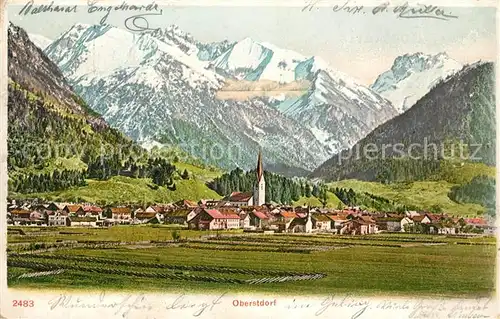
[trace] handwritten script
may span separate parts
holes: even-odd
[[[103,291],[98,297],[98,299],[94,298],[86,298],[70,295],[62,294],[49,301],[49,310],[56,310],[61,308],[66,309],[112,309],[114,315],[124,318],[128,317],[133,312],[141,314],[145,314],[152,311],[183,311],[190,313],[194,317],[198,317],[206,313],[216,310],[216,307],[221,304],[225,293],[218,296],[210,300],[201,301],[197,298],[189,297],[183,294],[173,298],[168,298],[168,300],[150,300],[145,294],[134,295],[130,294],[123,297],[108,297]]]
[[[471,319],[494,318],[496,311],[496,304],[492,298],[463,299],[447,299],[436,297],[431,299],[377,298],[363,298],[350,294],[345,295],[334,295],[317,299],[307,299],[295,298],[291,301],[277,299],[281,309],[275,309],[284,316],[292,312],[299,316],[325,318],[342,318],[359,319],[377,317],[390,317],[414,319],[435,318],[450,318]],[[137,294],[119,295],[107,295],[103,292],[97,296],[76,296],[63,293],[48,301],[49,309],[55,312],[59,310],[100,310],[103,316],[124,318],[140,316],[144,318],[152,318],[151,315],[162,314],[162,317],[175,317],[185,315],[200,318],[207,315],[213,315],[222,311],[229,314],[234,307],[234,297],[229,296],[225,293],[215,296],[191,296],[183,294],[171,296]],[[265,308],[253,307],[247,307],[248,311],[263,311]]]
[[[368,14],[381,16],[388,14],[394,14],[397,18],[408,19],[433,19],[446,21],[459,18],[451,12],[434,5],[417,4],[417,6],[410,7],[408,2],[398,5],[387,2],[384,3],[375,7],[366,7],[362,5],[357,5],[351,0],[346,0],[346,2],[340,5],[336,5],[330,8],[334,12],[341,12],[353,15],[364,15]],[[319,10],[322,0],[307,0],[305,5],[302,9],[303,12],[310,12],[315,10]]]
[[[161,16],[163,11],[156,3],[152,2],[146,5],[136,5],[130,4],[124,1],[119,5],[99,5],[97,0],[90,0],[87,2],[87,6],[69,5],[64,5],[54,4],[54,0],[49,4],[35,5],[33,0],[29,0],[18,13],[19,16],[38,15],[46,13],[59,14],[68,14],[77,13],[84,8],[88,14],[94,15],[98,15],[101,17],[100,22],[101,25],[106,25],[109,17],[112,12],[133,12],[133,15],[125,19],[125,27],[132,31],[158,30],[158,28],[151,28],[147,19],[147,17],[156,16]]]
[[[99,5],[98,0],[88,0],[87,6],[69,5],[63,5],[55,4],[53,0],[50,4],[34,5],[34,0],[29,0],[18,13],[21,16],[34,15],[38,15],[46,13],[61,14],[73,14],[85,9],[88,14],[100,16],[100,25],[107,25],[108,19],[112,12],[132,12],[132,14],[124,20],[124,25],[128,30],[136,32],[151,31],[160,31],[161,28],[152,26],[148,19],[155,16],[162,16],[163,10],[156,3],[152,2],[146,5],[134,5],[130,4],[125,1],[118,5]],[[408,2],[397,5],[387,2],[375,7],[366,7],[362,5],[357,5],[351,0],[346,0],[345,3],[331,7],[331,11],[335,13],[346,13],[352,15],[373,15],[382,16],[390,14],[402,19],[432,19],[446,21],[459,18],[448,10],[432,5],[419,5],[410,7]],[[302,12],[312,12],[320,9],[322,0],[306,0],[306,5],[301,8]]]
[[[304,309],[313,311],[315,316],[328,318],[334,315],[338,317],[347,317],[352,319],[373,317],[391,313],[411,319],[438,318],[465,318],[469,319],[488,318],[492,318],[496,308],[491,298],[479,298],[472,300],[434,298],[430,300],[390,299],[385,300],[381,299],[362,299],[349,294],[344,296],[328,296],[319,303],[315,302],[302,302],[295,299],[291,304],[285,305],[285,309],[295,310]]]

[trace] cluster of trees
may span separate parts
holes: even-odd
[[[327,197],[327,188],[322,185],[313,185],[302,180],[289,178],[276,174],[265,171],[264,176],[266,183],[266,202],[273,202],[285,204],[290,204],[295,201],[297,201],[303,196],[308,197],[315,196],[326,203]],[[253,191],[255,185],[257,180],[256,170],[245,172],[239,168],[237,168],[223,175],[206,184],[213,190],[222,196],[227,195],[234,191],[245,192]]]
[[[113,176],[119,175],[120,171],[123,170],[123,166],[117,155],[109,157],[101,156],[103,157],[98,157],[93,160],[89,161],[87,171],[89,179],[90,178],[101,180],[106,180]]]
[[[172,174],[176,171],[176,167],[168,162],[168,161],[164,159],[160,159],[150,159],[146,168],[147,174],[146,176],[151,177],[154,183],[159,186],[163,186],[167,185],[169,187],[173,190],[175,190],[175,185],[173,181]]]
[[[344,188],[340,188],[336,187],[338,188],[333,189],[333,192],[345,205],[350,206],[357,206],[358,202],[357,199],[357,195],[355,191],[351,188],[348,190]]]
[[[437,174],[440,170],[441,161],[429,159],[428,160],[424,159],[394,158],[390,158],[382,161],[377,161],[375,166],[377,173],[375,179],[377,181],[384,184],[390,184],[396,182],[419,181],[428,179]]]
[[[24,174],[15,178],[11,179],[9,187],[12,191],[24,193],[44,192],[61,190],[75,186],[82,186],[86,185],[85,174],[83,171],[71,170],[56,170],[51,173],[53,174],[48,173],[38,174],[34,173]]]
[[[482,175],[474,177],[470,182],[462,185],[452,187],[448,195],[449,198],[454,201],[460,203],[475,203],[486,207],[487,213],[494,216],[495,215],[496,199],[495,194],[496,182],[494,178]]]
[[[149,158],[146,163],[140,163],[130,157],[124,163],[117,154],[108,157],[98,157],[89,163],[87,171],[88,178],[103,180],[107,180],[111,177],[120,175],[135,178],[152,178],[154,184],[161,186],[165,186],[166,185],[174,187],[173,175],[177,168],[167,160],[162,158]],[[188,178],[188,174],[186,170],[182,175],[183,178]]]

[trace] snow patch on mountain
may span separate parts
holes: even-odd
[[[296,80],[295,70],[297,65],[307,58],[293,51],[279,48],[272,44],[264,42],[259,43],[248,37],[238,42],[210,64],[216,71],[228,77],[233,77],[239,80],[248,80],[252,81],[261,80],[269,80],[284,83],[292,82]]]
[[[30,40],[38,47],[42,50],[42,51],[52,43],[52,40],[42,35],[30,33],[31,34],[28,34]]]
[[[416,103],[421,98],[426,94],[440,81],[461,70],[464,65],[450,58],[446,53],[442,52],[435,55],[423,54],[424,53],[407,54],[396,58],[390,70],[381,74],[371,86],[371,89],[388,99],[401,114]]]

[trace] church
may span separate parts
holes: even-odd
[[[257,173],[257,180],[256,184],[254,188],[253,201],[253,206],[261,206],[265,204],[265,182],[263,166],[262,161],[262,155],[260,151],[259,152],[257,166],[256,175]]]
[[[257,181],[254,187],[253,192],[234,192],[230,195],[223,199],[223,200],[227,201],[229,205],[238,207],[247,206],[261,206],[265,204],[265,198],[266,186],[265,182],[263,165],[262,160],[262,153],[259,151],[257,163],[257,167],[256,172]]]

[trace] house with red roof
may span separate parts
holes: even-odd
[[[15,209],[10,212],[10,223],[14,225],[32,225],[39,226],[47,224],[45,217],[41,213],[34,211],[23,209]]]
[[[339,231],[342,228],[343,224],[347,222],[348,220],[347,215],[335,213],[336,214],[327,214],[327,215],[332,221],[331,225],[331,229],[335,229]]]
[[[66,205],[63,210],[70,216],[78,216],[82,217],[85,216],[85,212],[82,206],[80,205]]]
[[[276,215],[274,220],[270,223],[270,227],[275,229],[281,232],[286,232],[289,230],[290,226],[294,219],[298,217],[296,213],[292,211],[283,210],[278,214]]]
[[[354,219],[349,220],[340,231],[340,234],[358,235],[373,234],[378,232],[378,227],[375,221],[369,216],[359,216]]]
[[[486,220],[483,218],[464,218],[465,223],[470,225],[477,226],[486,226],[487,224]]]
[[[82,207],[85,214],[85,216],[92,217],[97,217],[98,219],[102,219],[102,217],[103,209],[97,206],[90,205],[86,205]]]
[[[189,222],[191,229],[204,230],[213,230],[236,229],[240,229],[240,217],[236,211],[232,210],[225,210],[222,212],[216,209],[204,209],[193,218]]]
[[[249,219],[250,219],[249,224],[251,227],[255,227],[257,229],[262,229],[268,226],[269,222],[269,216],[263,212],[255,210],[254,211],[248,213]]]

